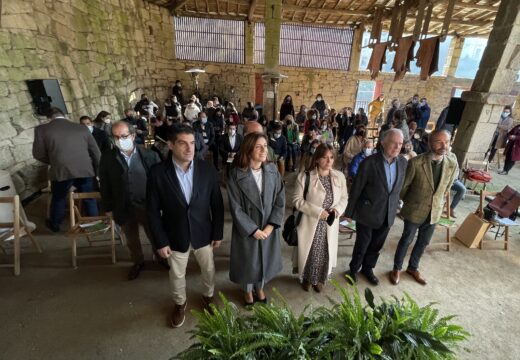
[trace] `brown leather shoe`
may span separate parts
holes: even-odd
[[[412,276],[418,283],[422,285],[426,285],[427,283],[427,281],[423,278],[418,270],[414,270],[408,269],[405,271]]]
[[[203,304],[204,309],[208,311],[211,314],[213,314],[213,311],[210,305],[213,304],[214,304],[214,298],[213,296],[211,297],[202,296]]]
[[[389,274],[390,281],[393,285],[397,285],[399,283],[400,279],[400,270],[392,270]]]
[[[321,293],[323,290],[325,285],[323,283],[319,283],[317,284],[312,286],[314,290],[318,293]]]
[[[183,324],[185,320],[185,312],[187,304],[187,300],[185,303],[181,305],[175,304],[174,306],[174,310],[170,318],[172,327],[177,328],[181,327]]]
[[[301,284],[301,285],[304,291],[309,292],[311,287],[311,286],[310,282],[309,282],[305,280],[304,279],[302,283]]]

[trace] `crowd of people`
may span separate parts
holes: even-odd
[[[203,104],[195,93],[186,102],[181,82],[177,81],[162,108],[144,94],[134,108],[126,110],[121,120],[113,122],[111,113],[102,110],[93,120],[88,116],[81,116],[77,125],[68,120],[60,109],[52,108],[48,113],[49,122],[36,127],[33,153],[35,158],[49,165],[52,195],[50,212],[46,224],[51,231],[58,232],[64,219],[66,195],[73,185],[78,192],[101,191],[101,210],[113,217],[125,236],[133,264],[127,278],[136,280],[145,266],[138,226],[142,226],[160,264],[168,270],[174,309],[170,319],[173,327],[180,327],[184,323],[186,304],[186,269],[191,251],[200,266],[204,303],[207,308],[213,301],[215,282],[214,251],[224,239],[224,209],[221,185],[226,187],[232,221],[229,279],[243,289],[245,306],[268,301],[264,286],[282,271],[281,236],[287,204],[302,215],[297,228],[298,244],[293,250],[293,273],[297,275],[303,290],[321,292],[337,263],[338,235],[341,230],[340,217],[356,225],[356,239],[347,275],[353,283],[361,273],[373,286],[380,283],[373,270],[398,212],[404,221],[404,230],[398,244],[389,278],[395,286],[399,283],[407,250],[418,234],[406,270],[419,284],[427,285],[419,269],[420,260],[432,236],[435,225],[447,210],[452,216],[466,189],[460,180],[456,156],[450,152],[451,133],[441,128],[428,133],[425,128],[431,114],[427,99],[414,95],[403,107],[398,99],[393,99],[385,117],[383,93],[370,103],[368,115],[364,110],[345,107],[339,111],[331,108],[320,93],[310,108],[302,104],[297,113],[290,95],[285,97],[280,108],[280,120],[267,118],[251,101],[240,113],[231,102],[221,103],[217,95]],[[506,147],[505,174],[520,157],[520,126],[512,127],[511,108],[506,106],[492,144],[493,148]],[[84,209],[87,215],[94,216],[100,211],[95,201],[86,201]],[[444,208],[445,195],[451,188],[455,193],[450,210]],[[369,137],[369,124],[378,127],[378,136]],[[287,172],[298,172],[296,180],[285,176]],[[285,194],[289,179],[293,180],[291,193]]]

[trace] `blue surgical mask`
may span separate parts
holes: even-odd
[[[94,127],[91,125],[87,126],[87,127],[91,134],[92,132],[93,134]]]
[[[508,112],[502,112],[502,115],[501,113],[502,118],[506,118],[511,114]]]
[[[202,119],[201,117],[201,121],[203,124],[207,123],[207,117],[203,117]]]
[[[129,137],[124,139],[122,138],[118,140],[117,144],[118,146],[121,150],[126,152],[127,151],[133,150],[134,146],[133,138],[130,136]]]

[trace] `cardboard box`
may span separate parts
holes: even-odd
[[[456,238],[465,245],[470,248],[477,248],[479,244],[484,237],[487,231],[491,225],[490,223],[482,219],[477,215],[471,212],[466,218],[456,232],[454,237]]]

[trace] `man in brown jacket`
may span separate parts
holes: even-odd
[[[400,194],[404,204],[400,213],[404,220],[404,229],[394,257],[394,267],[390,274],[390,280],[396,286],[400,280],[400,273],[408,248],[413,241],[418,230],[418,237],[410,257],[407,271],[419,284],[426,285],[426,281],[418,271],[420,259],[429,243],[432,237],[436,224],[439,220],[443,211],[445,195],[450,189],[459,172],[458,164],[455,157],[447,155],[450,145],[451,134],[445,130],[431,132],[429,139],[429,151],[414,158],[409,161],[404,184]]]
[[[68,121],[61,110],[57,108],[51,108],[47,116],[50,122],[37,126],[34,130],[33,154],[34,158],[50,166],[49,175],[51,182],[51,195],[50,218],[46,220],[46,225],[52,232],[58,232],[65,213],[66,197],[69,190],[73,186],[80,192],[88,192],[93,191],[93,181],[100,158],[100,152],[93,136],[85,126]],[[97,216],[98,212],[95,200],[84,201],[87,216]]]

